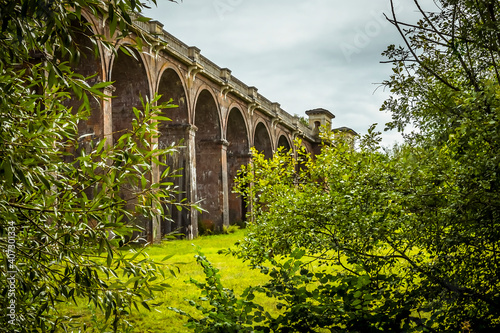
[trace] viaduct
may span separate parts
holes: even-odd
[[[182,177],[176,178],[175,184],[182,192],[179,198],[194,202],[201,200],[201,205],[205,212],[170,210],[172,221],[164,216],[155,221],[140,221],[150,242],[158,242],[164,234],[179,229],[189,238],[197,237],[199,220],[211,223],[218,228],[245,219],[246,208],[242,199],[232,192],[235,177],[240,166],[250,161],[250,147],[254,147],[270,158],[278,147],[293,148],[293,139],[300,137],[307,151],[314,154],[320,150],[319,126],[330,126],[333,114],[323,109],[308,110],[309,126],[283,110],[278,103],[272,102],[260,95],[255,87],[246,85],[231,75],[231,70],[219,67],[200,54],[200,49],[185,44],[165,31],[159,21],[141,22],[136,15],[132,33],[123,39],[110,35],[110,27],[103,19],[82,11],[82,15],[89,24],[92,35],[99,35],[114,43],[115,51],[98,43],[98,54],[92,51],[93,45],[89,37],[82,34],[75,42],[79,44],[82,51],[81,61],[75,70],[86,77],[97,73],[90,85],[104,80],[115,82],[103,92],[115,98],[92,102],[92,113],[87,121],[79,124],[80,134],[90,134],[95,138],[106,138],[109,143],[117,140],[119,131],[130,128],[133,116],[132,107],[141,108],[140,96],[152,98],[155,94],[163,95],[159,102],[165,102],[172,98],[177,108],[167,110],[166,116],[173,120],[161,125],[160,131],[159,146],[164,147],[183,141],[183,148],[167,161],[172,169],[181,169]],[[163,169],[155,165],[151,181],[159,182]],[[129,48],[135,57],[125,54],[122,46],[142,44],[140,50]]]

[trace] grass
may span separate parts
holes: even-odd
[[[234,233],[225,235],[219,235],[203,236],[191,241],[185,240],[164,241],[161,245],[149,246],[146,250],[150,258],[159,263],[166,256],[173,255],[166,263],[173,268],[178,268],[179,272],[176,276],[168,275],[166,282],[172,286],[162,293],[157,293],[154,303],[164,303],[150,311],[140,307],[139,312],[135,311],[126,319],[134,328],[130,331],[135,333],[158,332],[192,332],[184,327],[187,318],[167,308],[169,307],[177,308],[196,316],[196,309],[188,304],[187,300],[198,300],[201,291],[187,281],[192,278],[203,283],[205,276],[202,268],[197,263],[195,257],[199,249],[214,266],[220,270],[222,284],[227,288],[232,289],[236,296],[240,295],[246,287],[251,286],[263,285],[268,281],[269,276],[262,274],[257,270],[250,269],[246,263],[234,257],[217,253],[222,249],[233,247],[236,242],[244,238],[246,230],[239,230]],[[70,304],[63,304],[64,310],[68,315],[83,315],[86,322],[90,324],[93,314],[103,317],[100,312],[93,311],[86,305],[86,301],[82,300],[78,307]],[[276,307],[276,300],[257,293],[255,302],[262,306],[274,317],[279,313]],[[333,271],[344,270],[340,266],[334,265],[326,268]],[[309,263],[309,269],[317,269],[318,262]],[[310,288],[314,288],[320,282],[315,282]]]
[[[162,307],[152,311],[142,310],[132,315],[130,321],[137,329],[133,332],[190,332],[182,326],[186,322],[186,318],[165,308],[169,306],[191,312],[195,309],[188,305],[185,299],[197,300],[201,292],[193,285],[186,282],[190,277],[202,282],[205,277],[202,268],[196,262],[195,255],[199,246],[204,254],[220,272],[224,286],[232,289],[239,295],[247,285],[264,282],[267,277],[256,271],[250,270],[246,264],[231,256],[222,255],[217,253],[220,249],[226,249],[244,237],[244,230],[232,234],[223,235],[204,236],[191,241],[175,241],[165,242],[160,246],[153,246],[147,250],[150,257],[160,260],[167,255],[174,254],[170,261],[181,270],[177,277],[171,277],[168,282],[173,287],[157,297],[157,301],[164,302]]]
[[[155,332],[191,332],[183,326],[186,322],[187,318],[167,309],[173,307],[192,313],[195,308],[189,305],[186,299],[197,300],[201,292],[193,285],[187,282],[191,278],[200,281],[204,281],[205,276],[201,267],[196,262],[195,256],[199,248],[216,269],[220,269],[221,281],[226,288],[233,289],[236,295],[240,295],[247,286],[265,283],[268,277],[255,270],[251,270],[246,263],[231,256],[218,254],[218,250],[230,248],[239,240],[243,239],[246,230],[238,230],[234,234],[203,236],[193,240],[183,240],[165,241],[160,245],[151,246],[146,251],[151,258],[158,262],[168,255],[174,255],[166,263],[178,268],[180,272],[175,276],[169,276],[166,282],[172,286],[161,294],[158,293],[154,302],[164,302],[161,306],[154,308],[150,311],[140,308],[140,312],[135,312],[127,319],[135,328],[131,331],[136,333]],[[77,308],[68,305],[68,309],[74,314],[84,315],[90,319],[93,313],[86,305],[82,304]],[[258,302],[272,312],[275,306],[270,299],[264,297]]]

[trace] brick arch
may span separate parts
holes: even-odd
[[[171,100],[179,107],[163,109],[163,114],[172,120],[161,122],[158,129],[160,134],[158,142],[160,148],[165,148],[173,145],[177,145],[182,142],[181,146],[184,147],[189,143],[189,131],[191,127],[189,123],[189,108],[188,106],[185,86],[181,76],[178,71],[173,68],[165,65],[160,73],[156,92],[161,95],[158,104]],[[180,192],[175,199],[179,202],[185,199],[190,200],[189,196],[189,151],[185,148],[180,148],[172,155],[163,156],[164,162],[173,170],[178,170],[177,174],[183,177],[172,177],[165,179],[159,179],[160,182],[173,182]],[[162,234],[166,234],[174,230],[181,230],[186,234],[189,223],[189,219],[187,210],[179,211],[171,205],[166,205],[164,208],[166,215],[161,217],[161,226]],[[163,174],[167,167],[159,165],[158,178]]]
[[[284,134],[280,134],[278,139],[277,142],[277,148],[282,147],[284,147],[287,151],[293,148],[288,137]]]
[[[115,57],[114,55],[110,73],[110,79],[114,81],[113,85],[115,89],[113,93],[114,98],[111,101],[111,112],[112,142],[117,142],[120,136],[127,131],[132,129],[132,121],[135,117],[133,110],[134,107],[140,110],[143,109],[139,94],[145,99],[150,96],[149,81],[146,67],[140,55],[134,50],[136,58],[128,55],[118,49]],[[130,191],[133,191],[132,186],[124,186],[121,191],[120,196],[128,200],[125,208],[133,215],[128,222],[143,229],[143,231],[134,235],[140,234],[147,237],[150,242],[153,235],[151,221],[141,216],[134,214],[137,198],[131,198]]]
[[[239,112],[242,118],[245,125],[245,132],[247,136],[247,140],[251,143],[251,139],[250,134],[251,130],[250,119],[248,119],[247,114],[247,113],[243,111],[243,109],[240,104],[234,102],[233,101],[227,109],[228,111],[225,116],[225,121],[224,132],[226,133],[226,137],[224,138],[227,138],[228,127],[228,123],[230,115],[233,110]]]
[[[115,90],[113,94],[116,97],[112,99],[112,120],[113,142],[115,142],[125,130],[132,128],[132,119],[134,118],[133,107],[142,109],[142,104],[139,95],[145,100],[151,96],[148,70],[142,57],[136,50],[132,50],[135,54],[136,59],[132,56],[128,55],[118,48],[115,55],[112,58],[112,66],[109,74]]]
[[[246,220],[247,206],[243,199],[233,192],[232,190],[235,185],[235,179],[241,166],[247,164],[250,160],[249,147],[250,149],[250,138],[249,138],[247,125],[244,117],[244,113],[237,107],[231,107],[226,122],[226,139],[228,143],[227,152],[228,195],[228,207],[229,223],[235,223]]]
[[[119,40],[115,45],[115,48],[109,57],[109,66],[107,76],[108,76],[107,81],[116,81],[112,78],[115,76],[116,78],[116,73],[113,73],[115,67],[114,65],[119,54],[121,54],[121,58],[125,56],[130,58],[143,65],[145,74],[147,78],[147,85],[148,95],[143,96],[144,101],[148,100],[149,101],[151,100],[156,90],[155,84],[156,82],[156,70],[154,67],[154,62],[148,52],[144,49],[140,51],[135,49],[136,45],[136,41],[130,37],[128,37]],[[128,51],[132,54],[130,56],[124,53],[121,49],[121,47],[128,47]]]
[[[91,41],[91,37],[95,35],[94,28],[91,23],[84,18],[81,20],[88,24],[83,25],[77,20],[72,21],[72,25],[74,34],[73,42],[77,47],[80,52],[80,59],[76,62],[70,62],[72,69],[76,72],[82,75],[87,76],[98,74],[98,75],[92,78],[88,83],[93,84],[101,80],[103,74],[101,57],[101,52],[102,48],[101,43],[96,43]],[[96,57],[94,49],[97,45],[99,56]]]
[[[102,35],[102,31],[99,30],[100,25],[96,17],[83,8],[81,12],[82,18],[88,23],[88,27],[93,35]],[[98,51],[99,64],[100,66],[99,75],[96,77],[101,81],[106,80],[106,70],[105,63],[106,55],[102,43],[96,42],[94,46],[97,47]]]
[[[223,138],[222,133],[222,120],[220,108],[217,97],[209,86],[203,84],[198,90],[194,99],[192,114],[190,115],[192,122],[198,129],[198,135],[201,128],[206,127],[211,134],[203,133],[203,137],[208,135],[215,140],[220,140]],[[206,109],[203,105],[204,102],[213,102],[213,105]],[[216,128],[212,128],[214,124]],[[210,110],[210,112],[204,112]],[[209,116],[209,119],[205,118]]]
[[[273,152],[272,145],[272,141],[269,129],[268,128],[263,121],[258,121],[256,125],[254,130],[253,143],[255,148],[260,152],[264,154],[266,158],[272,158]]]
[[[244,118],[244,113],[238,106],[234,106],[230,108],[227,115],[225,137],[228,142],[228,152],[232,152],[240,154],[243,153],[248,153],[250,145],[250,140],[247,120]]]
[[[82,18],[83,24],[78,19],[71,22],[74,34],[72,41],[79,51],[79,59],[71,59],[67,58],[74,72],[79,74],[86,78],[90,77],[85,81],[91,86],[101,81],[104,75],[103,70],[102,61],[100,56],[101,44],[93,42],[91,39],[95,34],[91,21],[89,23],[85,17]],[[96,140],[103,139],[104,135],[102,123],[104,122],[103,111],[101,107],[101,103],[95,98],[89,97],[90,112],[86,118],[78,122],[79,142],[79,148],[88,151],[91,149],[90,142]],[[64,102],[68,107],[72,107],[75,112],[82,105],[82,101],[75,96],[73,94],[70,99]],[[97,46],[98,54],[96,57],[95,48]]]
[[[177,68],[166,63],[159,72],[158,81],[155,90],[157,94],[162,95],[158,103],[168,102],[171,98],[173,104],[178,106],[174,109],[168,109],[164,110],[164,115],[168,117],[172,120],[172,124],[182,124],[191,123],[191,117],[189,100],[187,94],[187,86],[183,76]]]
[[[224,176],[222,166],[225,159],[225,144],[222,139],[221,132],[221,125],[219,108],[215,97],[209,89],[201,89],[196,98],[194,113],[194,124],[197,128],[195,139],[197,196],[199,200],[202,200],[201,206],[206,210],[200,214],[200,223],[208,227],[218,229],[222,229],[224,219],[223,215],[224,209]]]

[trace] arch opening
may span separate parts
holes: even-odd
[[[87,21],[82,17],[83,23],[75,20],[71,22],[73,35],[73,42],[77,51],[72,58],[65,57],[74,72],[81,75],[85,78],[90,78],[85,81],[91,86],[99,82],[102,77],[102,69],[101,60],[96,49],[98,47],[95,42],[91,39],[94,35]],[[101,107],[100,101],[88,95],[89,105],[89,113],[78,122],[79,146],[79,150],[84,150],[89,153],[91,146],[91,142],[103,139],[104,135],[103,122],[104,122],[103,111]],[[70,100],[65,101],[65,105],[72,108],[75,114],[83,102],[76,95],[71,94]]]
[[[185,89],[179,76],[174,70],[169,68],[164,71],[160,79],[158,87],[158,92],[161,96],[158,102],[159,104],[167,102],[172,98],[172,103],[179,107],[164,109],[162,114],[172,120],[163,122],[159,126],[160,136],[158,142],[160,148],[165,148],[175,145],[181,144],[182,147],[171,155],[165,156],[165,163],[173,170],[177,170],[176,174],[182,177],[172,177],[168,179],[160,179],[160,182],[172,182],[179,192],[176,196],[176,201],[179,202],[184,199],[188,199],[189,180],[188,171],[190,161],[188,151],[183,143],[189,142],[189,129],[190,129],[188,108]],[[164,208],[165,214],[170,215],[161,217],[161,228],[162,234],[167,234],[175,230],[179,230],[187,235],[187,229],[190,224],[187,210],[179,211],[171,205],[166,205]],[[165,172],[166,166],[160,166],[159,171],[160,176]]]
[[[283,147],[282,149],[285,151],[289,151],[291,148],[291,146],[288,140],[285,135],[281,135],[279,138],[278,143],[278,149],[279,147]]]
[[[215,100],[208,90],[204,90],[199,95],[196,103],[195,112],[195,124],[198,129],[196,135],[196,175],[197,195],[199,200],[202,200],[201,207],[206,210],[199,215],[199,227],[200,233],[210,230],[213,231],[222,229],[224,218],[224,201],[223,175],[222,168],[224,164],[225,154],[223,156],[224,143],[221,139],[221,128],[218,110]]]
[[[248,132],[241,111],[234,107],[230,112],[228,117],[226,137],[228,144],[227,152],[228,170],[229,219],[230,224],[235,224],[244,223],[246,220],[247,206],[248,206],[244,199],[232,191],[235,185],[235,179],[241,166],[246,164],[250,161],[249,144]]]
[[[256,128],[255,130],[254,139],[254,146],[259,152],[264,154],[265,158],[268,159],[272,158],[273,154],[271,140],[269,133],[266,127],[263,123],[259,123]]]
[[[149,84],[145,66],[140,57],[134,49],[133,51],[137,60],[133,57],[126,54],[120,49],[116,54],[112,68],[112,81],[115,81],[113,85],[115,89],[114,96],[117,96],[112,99],[112,120],[113,142],[116,142],[125,131],[132,129],[132,121],[135,117],[133,111],[134,107],[140,110],[143,109],[140,97],[145,101],[150,98]]]
[[[133,110],[134,107],[140,110],[143,109],[140,97],[146,101],[150,96],[148,79],[145,66],[138,53],[134,50],[135,58],[126,54],[122,50],[118,50],[112,66],[112,79],[115,90],[113,94],[116,97],[112,99],[112,138],[113,142],[117,142],[120,137],[128,131],[132,129],[132,122],[135,117]],[[127,221],[142,229],[142,232],[138,232],[134,233],[133,238],[139,235],[147,237],[147,241],[152,241],[153,231],[152,221],[136,213],[135,212],[135,207],[138,202],[133,194],[137,190],[134,185],[128,185],[121,188],[120,196],[128,201],[125,207],[131,214],[131,218]],[[148,175],[148,181],[151,182],[151,175]]]

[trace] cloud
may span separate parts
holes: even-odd
[[[350,127],[362,134],[373,123],[383,124],[390,119],[390,115],[379,112],[380,105],[389,95],[375,85],[390,77],[391,65],[380,64],[382,51],[390,44],[400,44],[401,40],[395,28],[385,20],[383,13],[390,14],[389,0],[360,0],[342,1],[320,0],[185,0],[177,5],[166,1],[159,3],[159,9],[144,13],[162,22],[165,29],[187,44],[197,46],[204,55],[221,67],[230,67],[234,76],[251,86],[256,86],[265,97],[280,104],[288,113],[304,115],[306,110],[318,107],[326,108],[336,114],[334,125]],[[414,21],[415,15],[412,0],[400,0],[395,7],[397,13],[406,19]],[[384,138],[394,141],[396,134],[386,134]]]

